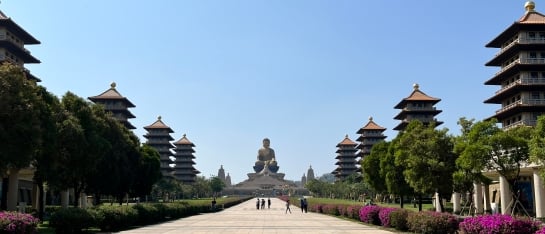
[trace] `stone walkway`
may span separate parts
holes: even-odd
[[[217,233],[225,234],[258,233],[265,233],[270,234],[274,233],[291,234],[311,233],[324,234],[339,233],[347,234],[351,233],[366,234],[387,234],[392,232],[379,229],[373,226],[368,226],[362,223],[344,220],[326,215],[314,213],[302,213],[300,209],[295,206],[291,206],[292,213],[285,213],[285,203],[278,198],[272,198],[272,204],[270,209],[260,210],[256,210],[255,203],[255,198],[217,213],[210,213],[188,217],[155,225],[119,232],[124,234],[137,233],[171,234],[180,233],[216,234]]]

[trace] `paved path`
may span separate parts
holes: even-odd
[[[285,213],[285,203],[278,198],[272,198],[272,204],[270,209],[260,210],[256,210],[255,203],[255,198],[233,207],[224,210],[220,212],[203,214],[184,218],[155,225],[119,232],[124,234],[135,233],[173,234],[178,233],[185,233],[214,234],[219,233],[223,234],[246,233],[250,234],[259,233],[263,233],[270,234],[274,233],[291,234],[313,233],[322,234],[340,233],[377,234],[388,234],[393,232],[382,230],[372,226],[368,226],[362,223],[344,220],[326,215],[314,213],[302,213],[300,209],[295,206],[291,206],[292,213]]]

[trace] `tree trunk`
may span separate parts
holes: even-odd
[[[443,212],[445,211],[444,206],[442,201],[443,199],[442,195],[439,193],[438,195],[438,199],[439,201],[438,202],[440,207],[440,211]]]
[[[422,211],[422,195],[420,194],[418,194],[418,208],[419,212]]]
[[[403,208],[404,206],[404,198],[403,200],[404,197],[401,193],[400,198],[400,208]]]
[[[45,209],[45,204],[44,199],[45,195],[44,186],[42,181],[40,181],[36,183],[39,191],[38,202],[37,200],[38,210],[38,217],[40,221],[43,221]]]

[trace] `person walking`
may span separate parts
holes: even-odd
[[[271,203],[271,201],[269,197],[267,203],[268,201],[268,209],[270,209]]]
[[[303,214],[304,210],[304,200],[302,197],[300,200],[300,205],[301,211]]]
[[[257,209],[259,210],[260,204],[260,199],[258,198],[257,197],[256,208]]]
[[[261,209],[264,210],[265,208],[265,200],[263,197],[261,200]]]
[[[291,215],[290,202],[289,197],[286,201],[286,209],[285,213],[287,214],[288,210],[289,211]]]
[[[303,198],[304,210],[305,213],[307,213],[308,209],[308,203],[306,198]]]

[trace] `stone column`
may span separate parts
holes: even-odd
[[[68,190],[61,191],[61,204],[62,208],[68,208],[69,204],[69,190],[67,189]]]
[[[32,208],[38,210],[41,204],[39,202],[39,196],[40,192],[38,187],[37,184],[33,184],[32,189]]]
[[[485,185],[487,184],[483,185],[484,189],[483,193],[484,207],[484,211],[491,213],[491,209],[490,194],[489,185]]]
[[[436,212],[441,212],[441,200],[438,192],[436,192],[435,195],[435,208]]]
[[[461,210],[461,197],[460,193],[455,192],[454,194],[453,192],[452,198],[453,208],[453,212],[460,212]]]
[[[544,195],[545,197],[545,192],[543,182],[539,174],[539,170],[535,168],[533,170],[533,179],[534,193],[536,212],[536,218],[541,218],[545,217],[545,201],[543,197]]]
[[[7,191],[7,210],[10,211],[15,211],[17,210],[18,196],[18,187],[19,175],[19,171],[15,169],[10,169],[9,172],[8,193]]]
[[[87,197],[86,193],[80,193],[80,198],[79,207],[85,209],[87,208]]]
[[[500,196],[501,210],[501,214],[511,214],[511,209],[510,204],[512,200],[512,194],[510,190],[508,182],[506,178],[500,175],[499,177],[500,187]]]
[[[479,181],[479,183],[474,182],[474,201],[475,213],[478,214],[482,214],[483,212],[483,198],[482,185]]]

